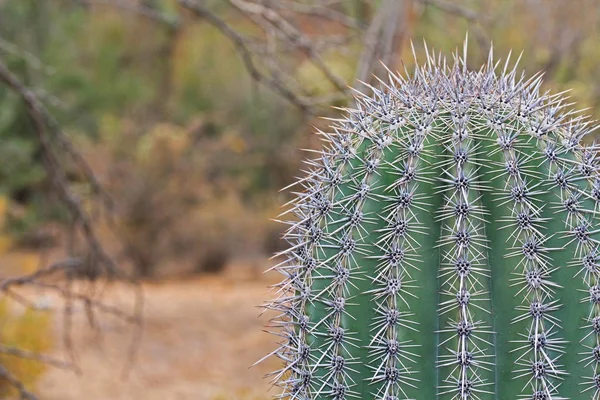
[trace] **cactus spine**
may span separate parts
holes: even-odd
[[[302,400],[331,399],[501,399],[600,399],[600,281],[597,213],[600,202],[600,179],[595,147],[582,144],[582,138],[597,127],[587,118],[569,110],[564,97],[541,92],[541,75],[527,79],[514,67],[494,61],[491,51],[488,61],[479,71],[467,70],[465,53],[450,62],[428,51],[426,63],[403,75],[391,73],[370,96],[357,94],[357,108],[346,110],[346,117],[333,121],[330,132],[318,132],[326,143],[316,158],[308,161],[308,173],[296,183],[300,188],[286,213],[292,214],[284,237],[290,244],[276,268],[285,278],[277,287],[278,297],[266,306],[278,314],[272,321],[281,344],[274,353],[285,365],[270,376],[282,390],[281,398]]]

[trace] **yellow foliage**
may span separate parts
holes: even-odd
[[[37,254],[23,254],[19,257],[20,263],[20,271],[25,274],[29,274],[33,273],[39,269],[40,265],[40,256]]]
[[[307,90],[312,95],[322,95],[333,92],[335,88],[333,84],[317,66],[309,60],[305,60],[300,66],[297,71],[297,77],[303,88]],[[325,63],[330,70],[347,82],[351,81],[354,73],[353,64],[344,59],[338,58],[336,59],[325,60]]]
[[[243,138],[239,137],[233,137],[229,142],[229,147],[233,152],[238,153],[243,153],[247,148],[247,144],[245,140]]]
[[[158,158],[165,157],[171,159],[180,155],[188,148],[189,142],[189,138],[184,128],[170,124],[159,124],[153,126],[153,129],[142,137],[138,143],[135,152],[136,160],[141,163],[150,163],[161,160]]]
[[[217,30],[208,24],[200,23],[191,23],[178,34],[172,58],[172,74],[171,79],[173,86],[173,94],[175,98],[180,98],[189,91],[200,92],[209,97],[218,100],[228,99],[232,96],[240,97],[240,81],[246,81],[243,67],[231,42]]]
[[[0,225],[3,225],[8,206],[8,200],[6,196],[0,196]]]
[[[22,312],[15,312],[10,302],[5,298],[0,301],[0,343],[4,346],[17,348],[28,352],[41,353],[47,352],[52,346],[53,340],[50,314],[29,309]],[[25,359],[13,356],[0,354],[0,365],[4,366],[26,386],[30,388],[45,371],[47,366],[44,364],[34,360]],[[0,379],[0,397],[16,395],[13,388],[6,382]]]
[[[11,237],[7,235],[3,234],[0,234],[0,254],[3,254],[7,252],[11,247],[13,243],[13,241]]]
[[[106,113],[101,116],[99,120],[99,131],[101,134],[103,142],[109,145],[115,145],[121,137],[122,133],[122,127],[121,120],[117,117],[112,114]]]
[[[35,353],[45,353],[53,346],[51,314],[45,312],[41,312],[23,308],[6,298],[0,298],[0,345]],[[35,360],[25,359],[14,356],[0,354],[0,364],[20,380],[29,389],[45,371],[46,365]],[[25,255],[19,258],[19,272],[26,274],[34,272],[39,267],[39,255]],[[0,399],[16,395],[13,387],[4,380],[0,379]],[[3,226],[6,213],[8,209],[8,199],[4,196],[0,196],[0,230]],[[8,235],[0,234],[0,256],[8,251],[12,241]]]
[[[4,226],[5,221],[8,208],[8,199],[6,196],[0,195],[0,255],[6,253],[10,248],[13,242],[11,237],[1,232],[1,230]]]

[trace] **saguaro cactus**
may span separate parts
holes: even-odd
[[[290,244],[276,268],[285,278],[277,287],[280,296],[267,305],[278,314],[273,321],[281,346],[272,354],[283,360],[283,367],[270,375],[286,399],[422,399],[600,399],[600,260],[598,219],[600,184],[595,146],[583,144],[582,138],[597,127],[588,118],[569,110],[565,97],[541,92],[541,75],[527,78],[509,64],[490,60],[478,71],[466,69],[466,52],[451,63],[428,51],[426,63],[410,73],[393,74],[369,95],[357,95],[357,106],[331,125],[331,132],[319,132],[326,144],[308,164],[307,175],[296,183],[300,188],[289,205],[286,238]]]

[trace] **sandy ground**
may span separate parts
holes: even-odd
[[[274,393],[262,376],[277,366],[276,360],[270,360],[252,368],[252,364],[274,348],[274,338],[261,330],[267,321],[265,316],[258,318],[260,311],[256,306],[268,297],[267,285],[273,282],[273,277],[245,278],[230,273],[223,276],[197,278],[144,285],[145,295],[145,328],[137,359],[127,379],[122,376],[132,335],[128,329],[105,319],[100,319],[101,333],[88,327],[84,322],[83,313],[78,309],[74,331],[74,338],[77,360],[82,370],[81,375],[55,369],[49,371],[40,381],[37,390],[42,400],[158,399],[162,400],[209,399],[250,399],[254,400],[269,399]],[[131,296],[129,288],[108,288],[104,296],[124,305]],[[56,355],[66,356],[63,350],[56,349]],[[57,317],[57,330],[61,324]]]

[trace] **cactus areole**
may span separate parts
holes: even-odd
[[[269,375],[285,400],[349,399],[416,400],[448,399],[545,400],[600,399],[600,254],[599,241],[600,179],[596,149],[581,139],[596,128],[593,122],[571,110],[563,96],[542,92],[540,74],[528,79],[509,63],[494,62],[492,55],[480,70],[468,70],[464,56],[455,55],[453,63],[428,51],[426,62],[407,74],[392,74],[368,95],[357,95],[356,105],[321,135],[326,145],[308,164],[308,173],[298,181],[294,199],[288,206],[285,238],[290,244],[275,267],[285,278],[276,286],[279,297],[267,304],[276,314],[272,322],[280,347],[272,354],[283,361],[282,368]]]

